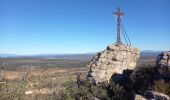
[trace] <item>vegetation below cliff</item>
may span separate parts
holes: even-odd
[[[35,99],[44,100],[48,99],[49,100],[91,100],[97,98],[103,100],[133,100],[136,94],[142,95],[145,91],[150,90],[157,91],[165,94],[169,96],[170,96],[170,80],[168,77],[160,75],[157,71],[154,66],[149,66],[147,67],[138,67],[140,68],[133,70],[135,71],[126,71],[122,74],[126,74],[126,77],[121,77],[121,75],[113,75],[113,80],[111,80],[108,84],[107,82],[98,84],[99,85],[89,83],[85,78],[80,77],[80,78],[77,82],[76,77],[68,77],[67,79],[63,77],[65,81],[56,80],[54,81],[50,81],[56,76],[47,76],[51,78],[49,78],[43,79],[43,77],[32,78],[28,78],[24,80],[17,83],[17,82],[8,81],[6,85],[1,83],[0,88],[0,99],[3,100],[13,99],[20,100],[25,99],[30,100]],[[26,89],[38,90],[32,93],[28,94],[24,94]],[[40,82],[32,85],[34,86],[31,86],[30,82],[37,81],[35,80],[39,81]],[[46,89],[46,91],[43,92],[43,89]],[[116,80],[114,79],[117,78]]]

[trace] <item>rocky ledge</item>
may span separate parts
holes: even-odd
[[[90,69],[88,75],[88,79],[90,79],[93,83],[104,82],[109,81],[112,76],[114,73],[121,74],[122,74],[124,70],[133,70],[136,66],[137,61],[140,55],[140,53],[139,49],[124,45],[116,45],[112,44],[107,47],[106,50],[102,51],[103,52],[98,53],[92,58],[91,62],[87,65]]]

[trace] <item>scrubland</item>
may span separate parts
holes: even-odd
[[[110,81],[109,83],[103,83],[96,85],[89,82],[86,78],[89,68],[86,67],[86,64],[91,60],[89,59],[43,59],[37,58],[39,59],[33,58],[6,58],[8,59],[0,58],[0,62],[6,62],[3,74],[3,80],[1,77],[0,88],[0,100],[92,100],[97,98],[103,100],[129,100],[133,99],[136,93],[139,94],[146,90],[154,90],[159,92],[164,93],[170,96],[170,88],[169,79],[162,78],[154,79],[159,73],[154,69],[156,56],[142,56],[139,61],[137,68],[133,71],[129,71],[127,77],[124,78],[122,82],[118,83]]]

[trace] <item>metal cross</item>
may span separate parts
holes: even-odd
[[[119,7],[117,12],[113,12],[115,13],[113,14],[117,16],[117,38],[116,45],[121,45],[122,43],[120,35],[120,28],[121,16],[125,15],[124,14],[124,13],[120,11],[120,7]]]

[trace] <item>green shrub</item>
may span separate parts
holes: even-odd
[[[68,83],[64,92],[63,97],[62,99],[65,100],[74,100],[74,99],[78,100],[82,100],[86,99],[87,100],[91,100],[95,98],[101,99],[104,100],[109,100],[109,98],[107,94],[106,86],[102,85],[98,85],[98,86],[93,85],[89,82],[85,80],[83,82],[82,80],[80,87],[78,88],[77,84],[70,82],[72,83]]]
[[[152,87],[149,87],[153,85],[153,83],[155,74],[157,74],[157,73],[153,67],[143,67],[139,68],[139,69],[134,71],[131,76],[131,80],[133,81],[133,86],[135,87],[133,87],[136,93],[140,93],[147,90],[148,89]]]
[[[164,81],[166,80],[160,79],[162,80],[155,81],[154,84],[154,89],[159,92],[166,94],[169,96],[170,96],[170,84],[166,82]]]
[[[115,100],[123,100],[124,99],[123,96],[124,98],[124,93],[125,91],[122,86],[118,85],[120,84],[115,84],[114,82],[110,82],[110,84],[108,86],[109,95],[113,100],[117,99]]]
[[[0,92],[0,100],[8,100],[9,96],[9,94]]]

